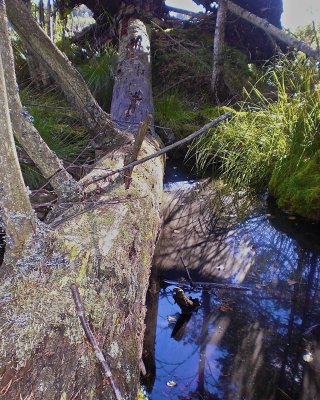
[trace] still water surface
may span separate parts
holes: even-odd
[[[274,400],[291,399],[320,400],[320,328],[315,328],[310,332],[305,332],[312,326],[320,323],[319,281],[320,277],[320,242],[319,225],[292,218],[271,206],[267,205],[239,224],[232,239],[236,244],[244,238],[251,243],[255,261],[244,277],[242,285],[249,287],[250,291],[222,290],[204,290],[185,292],[194,297],[198,297],[202,304],[199,310],[186,319],[179,319],[180,309],[172,298],[174,285],[162,285],[159,295],[155,351],[155,372],[146,385],[150,400],[217,399],[235,400],[240,399]],[[235,283],[238,271],[234,271],[234,275],[229,277],[228,282]]]

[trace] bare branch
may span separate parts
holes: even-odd
[[[143,163],[161,155],[166,153],[171,150],[187,143],[206,132],[211,128],[217,125],[221,122],[227,119],[232,115],[228,112],[224,114],[205,125],[200,129],[187,137],[177,142],[165,147],[158,151],[150,155],[139,160],[133,162],[123,167],[110,172],[102,176],[93,179],[85,184],[85,186],[89,186],[91,184],[98,182],[123,171],[129,168],[132,168]]]

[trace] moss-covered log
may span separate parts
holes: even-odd
[[[52,400],[71,399],[113,399],[112,390],[103,382],[99,363],[86,339],[75,311],[70,288],[73,283],[79,285],[81,295],[93,332],[109,363],[116,381],[125,398],[136,399],[139,381],[139,363],[141,358],[144,329],[145,299],[155,241],[160,228],[159,203],[161,197],[163,164],[159,157],[135,168],[132,176],[133,180],[129,190],[125,190],[121,179],[101,185],[95,193],[100,193],[98,198],[88,194],[88,199],[79,205],[75,204],[64,211],[32,246],[29,257],[25,257],[23,263],[16,266],[15,275],[10,281],[2,282],[0,323],[1,329],[0,374],[0,393],[7,399],[27,398]],[[122,164],[126,148],[109,155],[101,162],[101,170],[94,170],[95,175],[103,173],[106,168],[116,168]],[[140,157],[155,151],[156,143],[150,139],[144,143]],[[88,190],[97,189],[89,186]]]

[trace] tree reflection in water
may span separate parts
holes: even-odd
[[[191,294],[201,299],[202,307],[192,315],[177,341],[172,333],[173,327],[168,321],[168,317],[179,313],[179,307],[172,301],[173,285],[160,289],[155,351],[156,367],[156,375],[154,385],[149,388],[150,400],[177,399],[275,400],[294,399],[310,400],[320,398],[320,337],[316,332],[307,336],[303,333],[311,326],[320,323],[319,285],[320,265],[319,237],[316,232],[316,228],[297,220],[291,221],[283,214],[276,215],[273,209],[273,215],[265,214],[255,215],[243,223],[236,231],[237,239],[248,238],[255,251],[254,263],[246,275],[242,283],[252,288],[251,292],[225,290],[205,291]],[[313,360],[307,362],[302,358],[306,351],[311,353]],[[170,388],[165,384],[172,379],[178,385]],[[237,282],[237,270],[229,281]]]

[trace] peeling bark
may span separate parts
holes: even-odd
[[[41,62],[47,69],[76,110],[83,124],[97,140],[100,144],[103,140],[109,145],[114,145],[125,142],[128,137],[117,130],[107,114],[101,108],[93,97],[83,79],[76,69],[72,65],[67,58],[54,44],[37,23],[30,15],[26,6],[21,0],[11,0],[6,2],[8,16],[14,27],[23,41],[26,41],[31,48],[37,55]]]
[[[20,99],[15,73],[13,53],[10,40],[4,4],[0,4],[0,42],[9,106],[11,119],[15,137],[34,162],[46,179],[51,178],[50,182],[60,198],[72,200],[79,197],[80,190],[77,183],[65,169],[62,163],[59,159],[49,148],[31,122],[31,118],[23,108]]]

